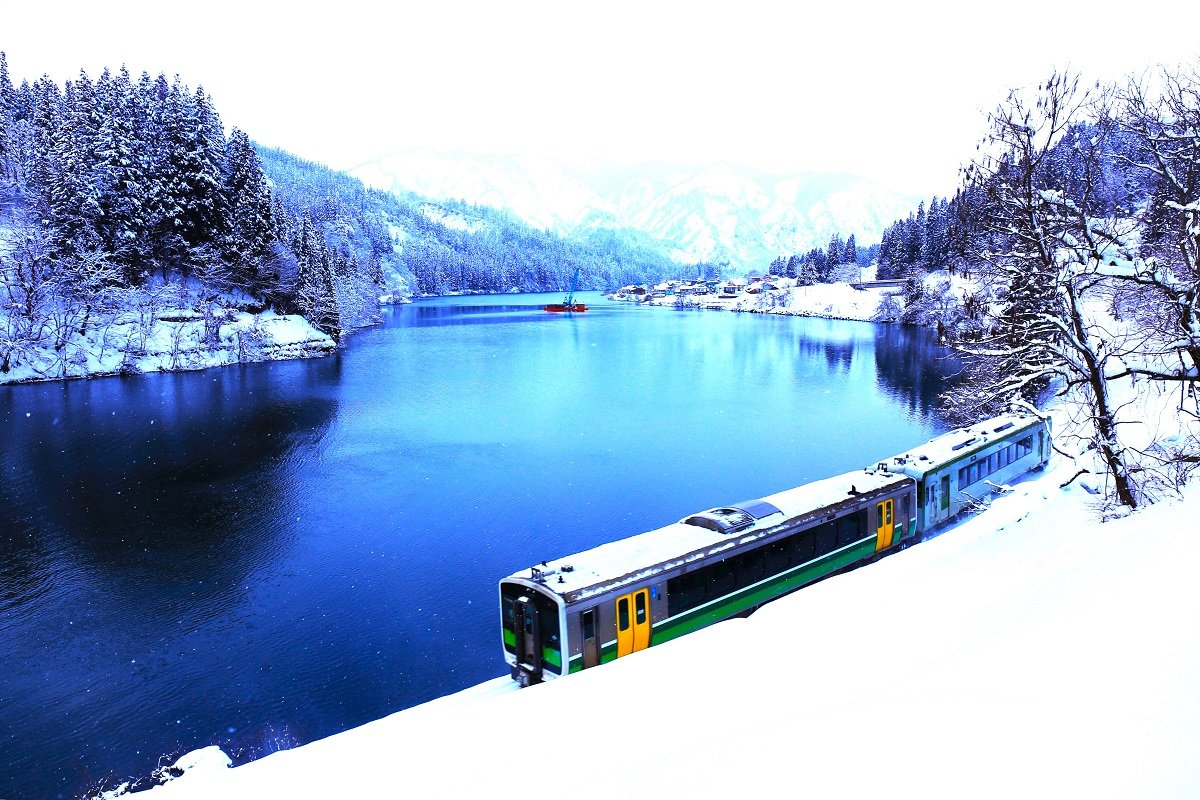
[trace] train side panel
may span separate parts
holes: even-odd
[[[895,459],[896,468],[912,476],[917,482],[917,500],[916,527],[922,534],[946,523],[992,494],[995,486],[1014,480],[1047,464],[1050,451],[1049,429],[1044,421],[1025,417],[1020,425],[1012,424],[1005,431],[981,427],[948,434]]]
[[[570,605],[567,610],[567,626],[570,649],[570,673],[613,660],[622,655],[620,602],[640,590],[648,591],[651,629],[648,645],[659,644],[741,614],[841,570],[875,557],[880,551],[901,546],[916,536],[915,484],[907,480],[897,491],[868,501],[854,513],[820,525],[811,525],[730,553],[726,558],[701,562],[677,569],[646,583]],[[589,649],[587,634],[593,631],[586,615],[592,614],[597,635],[595,645]],[[782,542],[797,537],[801,539],[790,554],[783,553]],[[703,602],[689,603],[684,594],[702,592]],[[844,522],[851,515],[856,523],[852,533]],[[842,522],[841,531],[834,527],[836,522]],[[811,547],[811,557],[802,554]]]

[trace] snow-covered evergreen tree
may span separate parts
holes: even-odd
[[[276,286],[279,276],[271,267],[270,254],[275,235],[271,193],[257,153],[248,136],[236,127],[231,134],[227,148],[223,192],[228,213],[228,226],[221,248],[236,282],[254,294],[263,294]]]
[[[11,132],[15,123],[14,116],[16,103],[15,98],[15,92],[9,74],[5,52],[0,51],[0,187],[16,179],[10,163],[13,158],[13,145],[11,141]]]
[[[846,240],[841,262],[845,264],[858,264],[858,259],[857,246],[855,236],[852,232]]]
[[[313,220],[306,215],[302,219],[292,248],[297,260],[297,276],[294,296],[297,310],[313,324],[336,338],[342,334],[341,321],[334,284],[330,254],[321,237]]]

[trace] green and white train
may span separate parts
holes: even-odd
[[[523,686],[590,668],[734,616],[746,614],[762,604],[828,576],[908,545],[992,491],[992,487],[1046,465],[1050,448],[1049,423],[1031,415],[1006,415],[946,434],[867,469],[828,478],[751,501],[710,509],[669,525],[521,571],[500,581],[503,653],[515,680]]]

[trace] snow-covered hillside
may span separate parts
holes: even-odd
[[[215,747],[184,756],[185,776],[153,790],[152,798],[375,797],[469,798],[504,793],[517,781],[574,797],[666,797],[714,798],[776,796],[794,791],[821,798],[916,796],[931,798],[1191,798],[1200,793],[1200,685],[1200,638],[1194,634],[1194,574],[1200,543],[1181,522],[1200,515],[1200,489],[1102,524],[1095,484],[1077,480],[1062,488],[1076,466],[1058,457],[1049,469],[1011,487],[986,510],[923,543],[770,604],[746,619],[733,620],[560,681],[517,692],[507,676],[338,735],[233,769]]]
[[[577,170],[540,157],[477,156],[420,149],[390,154],[355,167],[350,173],[372,186],[395,192],[410,192],[436,199],[454,199],[506,209],[532,225],[569,236],[596,227],[637,230],[668,243],[678,260],[726,263],[736,270],[762,268],[776,257],[826,245],[833,233],[854,234],[863,243],[877,241],[885,227],[914,210],[918,201],[886,190],[854,176],[813,173],[780,177],[723,164],[700,168],[666,165]]]

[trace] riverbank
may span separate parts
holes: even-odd
[[[0,373],[0,384],[63,380],[152,372],[187,371],[234,364],[325,356],[337,348],[334,340],[298,315],[279,315],[271,311],[256,313],[222,309],[205,317],[188,308],[179,309],[134,307],[99,324],[90,324],[81,336],[75,329],[58,348],[49,341],[37,346],[27,346],[9,356],[8,370]]]
[[[647,299],[619,293],[608,295],[613,300],[635,302],[640,305],[812,317],[856,321],[894,321],[903,309],[903,301],[896,288],[869,288],[857,289],[848,283],[833,283],[805,286],[784,285],[780,288],[764,290],[757,294],[743,293],[732,296],[715,295],[665,296]]]
[[[505,731],[525,730],[538,755],[530,776],[551,786],[569,780],[573,797],[598,798],[611,795],[611,781],[561,778],[589,774],[597,763],[621,763],[621,780],[638,796],[725,797],[775,793],[801,776],[808,791],[822,797],[867,797],[899,792],[934,798],[1192,797],[1200,786],[1193,755],[1200,743],[1200,692],[1193,678],[1200,670],[1200,642],[1192,633],[1192,566],[1200,556],[1200,543],[1180,522],[1200,513],[1200,487],[1193,481],[1182,494],[1101,524],[1103,503],[1095,479],[1070,480],[1087,455],[1076,463],[1056,454],[1048,469],[1004,488],[985,510],[914,547],[769,604],[748,618],[731,620],[599,668],[520,692],[506,676],[337,735],[235,768],[215,746],[194,752],[175,763],[180,777],[152,790],[151,798],[374,797],[402,792],[428,798],[476,797],[502,791],[513,762]],[[1194,429],[1194,424],[1173,413],[1170,391],[1146,403],[1146,418]],[[630,726],[662,731],[647,755],[629,751]],[[863,746],[871,749],[872,770],[862,770]]]

